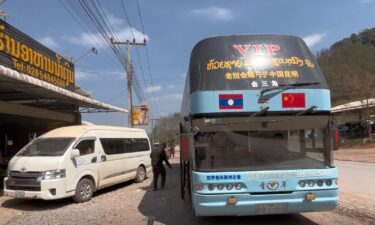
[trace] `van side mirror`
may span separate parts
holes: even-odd
[[[72,149],[71,152],[70,156],[72,159],[80,156],[80,152],[79,149]]]

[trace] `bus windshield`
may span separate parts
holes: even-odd
[[[195,166],[198,171],[243,171],[266,170],[310,169],[322,169],[331,167],[331,159],[329,149],[326,145],[326,133],[324,128],[319,129],[310,129],[287,131],[280,130],[276,131],[225,132],[199,133],[195,139],[195,156],[196,160]]]

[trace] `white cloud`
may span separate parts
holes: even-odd
[[[55,40],[51,37],[49,36],[48,36],[41,38],[37,39],[37,41],[46,46],[49,48],[54,49],[60,49],[60,47]]]
[[[170,101],[178,101],[182,100],[183,95],[181,94],[170,94],[168,95],[160,96],[153,98],[152,99],[152,100],[157,101],[163,101],[161,102]]]
[[[93,69],[85,69],[77,68],[75,73],[76,79],[81,80],[90,79],[95,79],[99,77],[110,76],[112,76],[121,79],[125,79],[125,75],[126,76],[124,71],[116,70],[111,71],[107,70]]]
[[[363,0],[359,1],[359,3],[364,4],[371,3],[375,0]]]
[[[321,42],[324,37],[327,34],[323,33],[319,33],[321,34],[315,34],[304,37],[303,39],[306,43],[309,48],[311,48],[315,45]]]
[[[230,21],[234,19],[235,17],[232,12],[231,10],[225,8],[214,6],[211,7],[198,9],[191,10],[189,14],[193,16],[198,16],[204,18],[208,20],[215,21]]]
[[[125,22],[124,21],[123,19],[117,17],[110,13],[109,14],[106,10],[106,15],[108,15],[107,18],[112,27],[123,27]]]
[[[102,39],[99,38],[96,34],[92,33],[82,33],[78,36],[65,36],[64,39],[72,43],[85,46],[86,47],[90,47],[103,48],[104,46]],[[127,27],[119,30],[119,32],[116,32],[114,36],[119,39],[114,41],[124,41],[128,40],[133,41],[133,34],[136,41],[137,42],[143,42],[145,38],[148,43],[149,39],[147,35],[146,35],[134,28],[130,29],[131,28]]]
[[[147,94],[148,93],[157,92],[161,91],[162,87],[159,85],[155,86],[151,86],[147,88],[146,89]]]
[[[166,99],[175,100],[181,100],[183,96],[182,94],[171,94],[173,95],[169,95],[165,97]]]
[[[149,41],[149,37],[140,31],[133,27],[125,26],[125,21],[122,19],[115,16],[111,14],[107,13],[107,17],[109,22],[113,28],[115,34],[108,34],[108,36],[113,38],[117,41],[121,41],[122,42],[128,40],[133,41],[133,34],[136,42],[143,42],[145,38],[148,43]],[[105,46],[102,40],[97,34],[93,33],[81,33],[76,36],[68,36],[62,37],[66,40],[70,42],[75,44],[82,45],[85,47],[91,47],[102,48]]]
[[[80,71],[76,71],[75,74],[75,78],[78,80],[85,80],[91,78],[92,78],[91,74],[87,72]]]

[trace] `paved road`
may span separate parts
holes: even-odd
[[[233,217],[224,217],[198,218],[193,215],[189,202],[180,200],[179,195],[179,169],[178,160],[173,160],[173,170],[167,170],[168,174],[166,189],[156,192],[150,190],[151,179],[147,179],[143,184],[136,184],[129,182],[99,192],[92,201],[81,204],[75,204],[69,199],[54,201],[46,201],[14,199],[0,197],[0,224],[84,224],[159,224],[178,224],[184,225],[197,224],[206,225],[237,224],[241,225],[250,224],[305,224],[309,225],[324,224],[375,224],[374,202],[374,178],[375,164],[371,164],[347,162],[337,162],[341,175],[340,184],[341,188],[340,199],[340,205],[337,210],[332,212],[269,216]]]
[[[371,163],[367,163],[344,161],[335,161],[335,165],[339,168],[339,174],[340,176],[339,183],[341,190],[345,192],[349,192],[357,196],[366,198],[371,197],[375,202],[375,164]]]
[[[363,221],[371,224],[375,224],[375,164],[373,163],[352,162],[348,161],[335,161],[336,166],[339,168],[339,172],[340,178],[339,177],[340,195],[340,203],[337,212],[345,215],[349,215],[353,217],[356,217]]]

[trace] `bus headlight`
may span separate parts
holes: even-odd
[[[306,182],[304,181],[300,181],[299,184],[300,187],[304,188],[306,186]]]
[[[45,171],[43,174],[42,179],[44,180],[48,180],[64,178],[66,174],[65,171],[65,169],[61,169],[59,170],[53,170]]]
[[[241,183],[237,183],[236,185],[235,183],[235,187],[237,190],[241,190],[243,186]]]
[[[222,184],[218,184],[217,186],[218,190],[223,190],[224,189],[224,185]]]
[[[204,185],[200,183],[198,183],[194,185],[194,190],[197,191],[202,191],[204,189]]]
[[[331,186],[332,185],[332,181],[330,180],[326,180],[325,182],[327,186]]]
[[[213,191],[215,187],[215,185],[213,184],[208,184],[208,189],[211,191]]]

